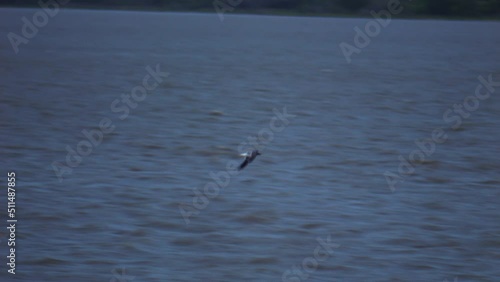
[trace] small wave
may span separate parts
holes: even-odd
[[[273,264],[278,262],[278,259],[277,259],[273,257],[262,257],[260,258],[254,258],[249,261],[250,264]]]
[[[58,265],[67,264],[67,261],[54,258],[50,257],[46,257],[33,261],[33,264],[38,265]]]
[[[274,216],[270,216],[266,214],[264,214],[266,215],[258,213],[260,214],[251,214],[242,216],[237,218],[238,223],[239,222],[246,223],[268,223],[274,221],[276,218]]]
[[[450,181],[450,179],[438,177],[430,176],[431,177],[427,177],[426,179],[428,182],[442,184],[449,183]]]
[[[314,229],[322,226],[325,224],[315,223],[308,223],[301,225],[301,228],[308,229]]]
[[[162,145],[154,144],[147,144],[143,146],[144,148],[149,149],[158,149],[162,150],[166,149],[166,147]]]
[[[330,166],[325,165],[321,165],[315,164],[317,165],[311,165],[305,166],[301,169],[305,170],[309,170],[326,169],[330,170],[333,168]]]
[[[172,244],[180,246],[191,246],[197,244],[197,240],[190,238],[180,238],[172,240]]]
[[[484,180],[479,183],[482,184],[486,184],[484,185],[493,184],[499,184],[500,182],[499,180],[493,179],[487,179],[489,180]]]
[[[213,110],[209,112],[209,115],[214,116],[220,116],[224,115],[224,112],[217,110]]]

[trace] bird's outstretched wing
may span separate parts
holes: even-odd
[[[241,170],[248,165],[249,161],[249,158],[245,158],[245,159],[240,165],[238,168],[238,170]]]

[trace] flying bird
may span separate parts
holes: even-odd
[[[240,165],[238,168],[238,170],[242,170],[244,168],[251,162],[259,155],[261,155],[261,154],[258,150],[254,150],[250,152],[247,152],[240,155],[246,158],[245,159]]]

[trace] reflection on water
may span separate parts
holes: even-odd
[[[443,118],[444,113],[475,93],[479,75],[500,80],[498,22],[421,21],[395,20],[364,50],[347,65],[338,44],[352,39],[352,27],[365,24],[365,19],[306,18],[236,15],[226,15],[222,24],[214,14],[193,14],[64,10],[14,55],[8,40],[0,41],[0,84],[1,146],[4,170],[16,170],[18,185],[18,281],[110,281],[119,275],[143,281],[281,281],[286,270],[298,269],[292,277],[316,281],[441,281],[457,277],[459,281],[492,281],[499,276],[499,204],[498,89],[454,129]],[[192,200],[213,180],[211,174],[227,170],[228,163],[240,164],[239,146],[266,128],[275,114],[272,109],[284,109],[296,116],[264,146],[263,154],[228,182],[186,225],[178,205],[193,206]],[[407,158],[416,147],[415,141],[431,137],[435,128],[446,129],[447,138],[423,161],[415,164],[415,171],[391,192],[383,172],[398,170],[400,155]],[[106,117],[115,127],[60,183],[51,163],[66,163],[67,145],[75,149],[79,141],[88,139],[81,130],[95,131]],[[159,65],[170,74],[123,118],[110,105],[143,83],[146,67]],[[19,19],[36,10],[2,9],[1,33],[5,40],[7,32],[19,29]],[[340,246],[323,262],[313,256],[320,237]],[[0,248],[6,254],[5,233]]]

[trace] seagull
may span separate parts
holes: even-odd
[[[259,155],[261,155],[261,153],[257,150],[252,150],[254,151],[244,153],[239,156],[241,156],[245,157],[245,160],[240,165],[238,168],[238,171],[243,169],[244,168],[251,162]]]

